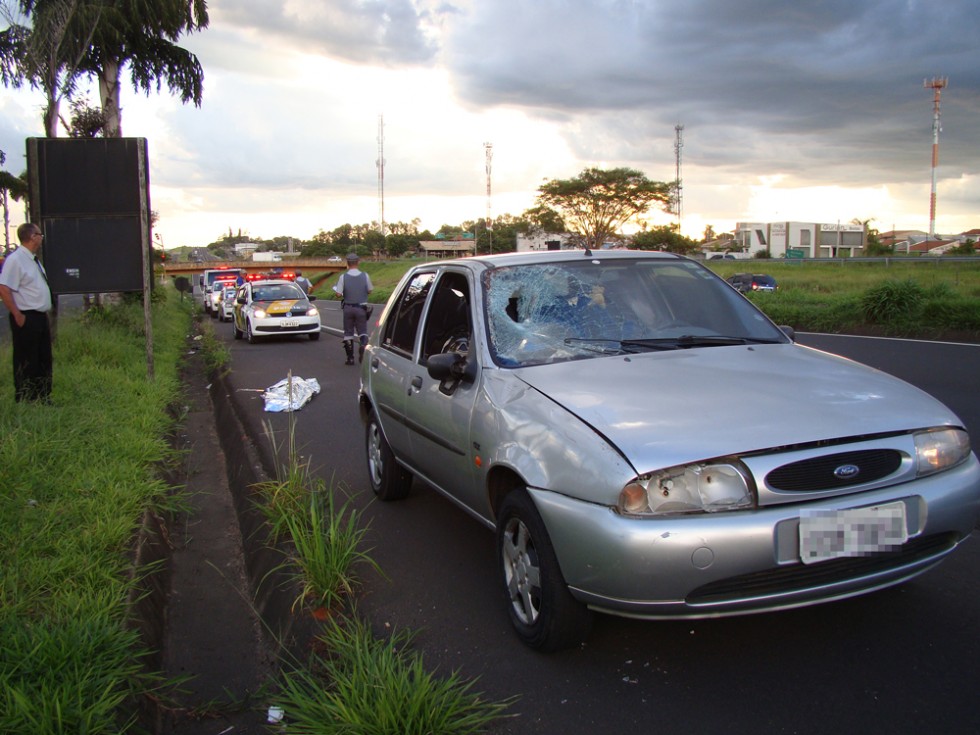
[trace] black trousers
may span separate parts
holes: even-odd
[[[52,385],[53,362],[50,325],[47,312],[24,311],[25,323],[20,328],[16,323],[12,314],[9,315],[12,342],[15,401],[49,401]]]

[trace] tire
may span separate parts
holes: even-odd
[[[378,422],[376,413],[372,409],[366,425],[366,441],[368,472],[371,487],[376,497],[383,501],[392,501],[404,499],[409,494],[413,478],[412,474],[397,462]]]
[[[250,321],[246,319],[245,324],[245,336],[247,340],[250,344],[256,344],[258,340],[253,331],[252,326]]]
[[[243,339],[243,334],[241,330],[238,329],[237,323],[233,316],[231,320],[232,322],[234,337],[234,339],[239,340]]]
[[[309,334],[309,339],[312,341],[318,341],[320,338],[320,332],[317,332]]]
[[[530,497],[524,489],[518,489],[507,495],[500,508],[497,524],[497,554],[511,622],[520,639],[530,648],[544,652],[552,652],[580,644],[591,630],[592,612],[573,597],[562,574],[546,528]]]

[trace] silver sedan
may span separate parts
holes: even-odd
[[[383,311],[363,360],[360,397],[372,489],[381,500],[403,499],[418,476],[496,532],[499,577],[514,628],[525,644],[548,651],[579,643],[587,634],[593,611],[643,618],[711,617],[790,608],[853,596],[903,582],[935,566],[969,536],[980,512],[980,468],[960,419],[930,396],[879,371],[793,343],[792,330],[779,328],[725,282],[696,262],[666,254],[583,250],[471,258],[420,265],[408,272]]]

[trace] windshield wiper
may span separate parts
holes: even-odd
[[[581,338],[569,337],[564,340],[565,344],[574,344],[601,354],[634,353],[645,350],[670,350],[709,346],[727,346],[751,344],[777,344],[780,340],[758,338],[717,335],[682,335],[676,337],[635,339],[591,338]]]

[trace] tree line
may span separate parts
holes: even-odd
[[[459,240],[475,243],[477,254],[516,251],[518,236],[540,233],[562,233],[577,246],[597,248],[611,241],[636,249],[665,250],[681,253],[694,252],[702,242],[681,235],[676,224],[649,227],[644,218],[653,205],[670,206],[674,184],[649,180],[642,172],[628,168],[601,169],[588,168],[571,179],[554,179],[541,184],[534,206],[519,215],[501,214],[489,225],[483,217],[467,220],[457,225],[444,224],[435,232],[420,229],[420,221],[385,223],[383,230],[377,221],[356,225],[347,223],[328,231],[322,230],[309,240],[280,236],[267,240],[253,238],[243,233],[231,233],[208,245],[209,250],[222,257],[230,257],[236,244],[254,241],[267,250],[286,252],[291,247],[305,257],[341,255],[352,251],[364,256],[395,258],[418,252],[422,241]],[[628,237],[620,234],[623,226],[631,222],[639,226],[639,232]],[[714,231],[709,227],[705,234],[710,237]]]

